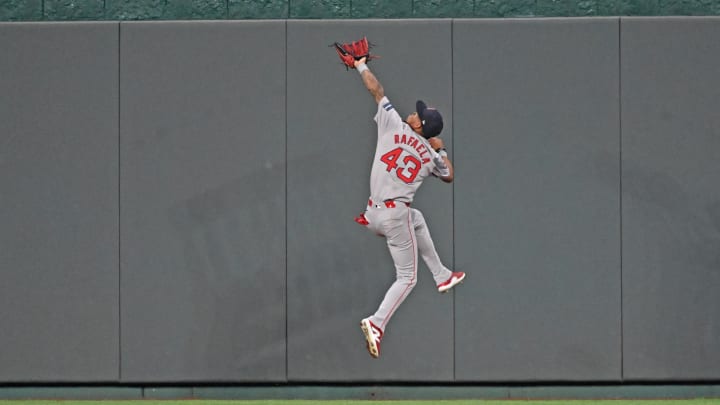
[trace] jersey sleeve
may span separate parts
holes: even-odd
[[[402,126],[402,119],[395,109],[393,105],[387,97],[383,97],[378,104],[378,109],[374,119],[378,126],[378,133],[380,134],[389,132],[390,129]]]

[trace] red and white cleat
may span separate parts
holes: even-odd
[[[466,276],[465,272],[453,272],[450,278],[446,281],[442,283],[437,286],[439,292],[444,293],[448,291],[458,284],[462,283]]]
[[[383,331],[369,320],[368,318],[361,320],[361,328],[364,335],[367,343],[367,347],[368,351],[372,357],[377,358],[380,356],[380,342],[383,335]]]

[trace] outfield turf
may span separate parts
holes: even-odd
[[[364,400],[242,400],[235,401],[225,400],[121,400],[101,401],[79,400],[0,400],[0,405],[70,405],[74,404],[83,405],[428,405],[432,404],[449,405],[590,405],[594,404],[609,405],[720,405],[720,398],[716,399],[666,400],[450,400],[446,401],[430,400],[400,400],[396,401]]]

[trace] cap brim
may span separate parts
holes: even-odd
[[[416,103],[416,111],[421,119],[423,119],[424,115],[424,112],[427,108],[426,104],[421,100],[418,100]]]

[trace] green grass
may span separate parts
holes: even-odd
[[[450,400],[446,401],[428,400],[424,401],[416,400],[381,401],[377,400],[236,400],[118,400],[106,401],[82,400],[0,400],[0,405],[70,405],[74,404],[83,405],[429,405],[433,404],[448,405],[591,405],[595,404],[606,405],[720,405],[720,398],[716,399],[666,400]]]

